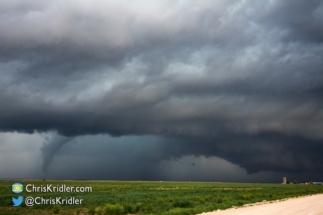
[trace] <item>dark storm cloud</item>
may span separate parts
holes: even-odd
[[[203,155],[208,157],[215,156],[219,156],[227,160],[244,168],[249,173],[254,173],[262,171],[268,171],[272,170],[295,173],[300,172],[307,172],[311,173],[320,172],[323,167],[321,161],[322,145],[322,141],[318,140],[311,140],[299,137],[287,137],[283,135],[275,133],[262,133],[252,136],[248,135],[222,136],[216,138],[193,141],[182,142],[178,144],[174,144],[168,148],[171,153],[165,155],[166,157],[170,155],[176,157],[183,155]]]
[[[287,1],[275,2],[275,5],[267,10],[266,9],[259,22],[287,29],[285,30],[289,32],[287,40],[303,40],[303,42],[311,42],[319,44],[323,42],[323,18],[322,20],[323,11],[322,2],[316,0],[311,2],[301,1],[293,2]],[[303,14],[307,14],[307,16],[303,16]]]
[[[323,153],[323,70],[322,22],[323,12],[323,1],[185,1],[154,1],[154,3],[117,1],[102,2],[72,1],[65,2],[1,1],[0,6],[0,101],[0,131],[33,132],[54,130],[65,136],[72,137],[80,135],[105,133],[117,136],[147,134],[180,138],[186,142],[177,150],[166,150],[160,160],[187,155],[217,155],[245,168],[250,173],[266,170],[319,172],[323,170],[322,161],[318,153]],[[44,145],[43,155],[50,155],[44,163],[44,168],[50,163],[54,155],[66,141]]]

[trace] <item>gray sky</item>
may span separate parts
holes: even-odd
[[[65,178],[171,180],[280,181],[283,175],[306,180],[323,180],[323,32],[323,1],[205,1],[54,1],[11,1],[1,0],[0,5],[0,134],[0,177]]]

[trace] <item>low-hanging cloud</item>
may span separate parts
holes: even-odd
[[[75,136],[106,133],[113,136],[132,135],[153,135],[179,138],[186,142],[175,156],[212,154],[226,159],[245,168],[251,173],[263,170],[320,172],[323,168],[315,161],[322,161],[318,154],[323,151],[323,92],[323,32],[323,1],[304,2],[278,1],[261,2],[251,1],[156,1],[149,3],[142,1],[131,2],[125,1],[92,2],[82,1],[48,2],[23,1],[1,1],[0,6],[0,76],[0,131],[35,132],[56,131],[67,138],[43,147],[44,171],[63,144]],[[166,150],[165,159],[174,153]]]

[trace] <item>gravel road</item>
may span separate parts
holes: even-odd
[[[234,209],[234,208],[226,210],[203,213],[200,215],[323,215],[323,194],[314,195],[290,199],[278,202],[269,203],[256,205],[252,206],[242,207]]]

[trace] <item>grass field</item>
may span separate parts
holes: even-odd
[[[28,180],[20,181],[25,187],[28,183],[37,186],[52,184],[52,186],[61,185],[71,186],[75,187],[88,186],[92,187],[93,191],[89,193],[28,193],[24,190],[21,194],[14,194],[11,190],[11,186],[15,181],[5,181],[0,181],[0,215],[27,214],[66,214],[149,214],[172,215],[187,215],[216,210],[217,209],[224,209],[249,203],[253,203],[265,200],[270,201],[291,197],[319,193],[323,193],[323,185],[291,185],[273,184],[239,183],[191,182],[139,182],[117,181],[33,181]],[[82,205],[38,205],[31,207],[27,207],[24,203],[18,207],[13,207],[11,199],[20,195],[26,197],[28,196],[50,198],[60,197],[64,198],[74,197],[80,199],[84,199]]]

